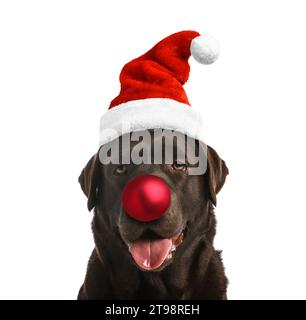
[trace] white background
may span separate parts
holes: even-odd
[[[290,0],[174,1],[31,1],[0,0],[0,136],[1,142],[0,193],[0,299],[74,299],[83,280],[87,263],[93,244],[90,228],[91,214],[87,212],[85,197],[80,190],[77,179],[82,168],[98,147],[99,119],[119,90],[119,72],[125,63],[140,55],[165,36],[186,29],[192,29],[212,34],[219,42],[222,50],[219,60],[211,66],[203,66],[190,59],[191,73],[186,90],[192,105],[204,114],[206,142],[215,148],[226,161],[231,173],[218,198],[217,214],[218,224],[216,247],[222,250],[229,282],[228,295],[229,299],[306,299],[305,254],[306,218],[305,183],[306,179],[305,122],[306,94],[306,36],[305,1]]]

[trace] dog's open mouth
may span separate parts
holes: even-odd
[[[149,238],[141,239],[137,240],[129,245],[129,250],[135,262],[139,268],[149,271],[158,269],[167,261],[171,260],[173,254],[176,249],[183,241],[183,231],[176,236],[169,238]]]

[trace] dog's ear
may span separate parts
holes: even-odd
[[[89,161],[82,171],[80,176],[78,180],[84,193],[87,197],[88,199],[87,206],[89,211],[91,211],[96,204],[97,203],[98,185],[98,173],[99,161],[98,154],[95,154]]]
[[[207,170],[209,189],[209,195],[210,199],[215,206],[216,206],[217,201],[216,196],[219,191],[220,191],[224,184],[227,176],[229,172],[227,167],[225,163],[219,156],[215,150],[209,146],[207,146]]]

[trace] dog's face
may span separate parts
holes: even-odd
[[[228,171],[226,165],[212,148],[208,147],[203,154],[207,157],[207,171],[200,175],[189,175],[190,169],[198,164],[188,163],[188,149],[184,140],[176,140],[172,146],[174,150],[172,164],[163,157],[160,164],[127,164],[117,163],[101,164],[98,153],[91,159],[83,170],[79,179],[82,188],[88,199],[88,207],[90,211],[95,206],[96,224],[94,229],[95,237],[114,242],[109,244],[109,250],[118,250],[118,257],[125,258],[142,271],[160,271],[174,261],[210,228],[214,222],[214,217],[211,217],[209,207],[216,204],[216,195],[223,186]],[[122,194],[127,185],[137,177],[152,176],[160,178],[169,190],[170,198],[169,204],[160,217],[149,221],[141,221],[132,217],[127,211],[122,199]],[[179,148],[187,150],[185,161],[178,161],[177,154]],[[150,144],[152,159],[154,155],[154,141],[159,138],[153,135]],[[195,145],[197,154],[206,147],[197,141]],[[131,151],[136,143],[131,141]],[[122,148],[119,149],[120,159],[122,154]],[[161,144],[166,148],[164,139]]]

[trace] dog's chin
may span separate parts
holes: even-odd
[[[183,227],[180,232],[168,238],[162,238],[157,235],[148,237],[147,235],[143,235],[138,239],[132,242],[124,241],[126,245],[133,262],[141,271],[150,272],[155,272],[163,270],[167,266],[172,263],[177,249],[182,243],[184,239],[184,233],[185,229]]]

